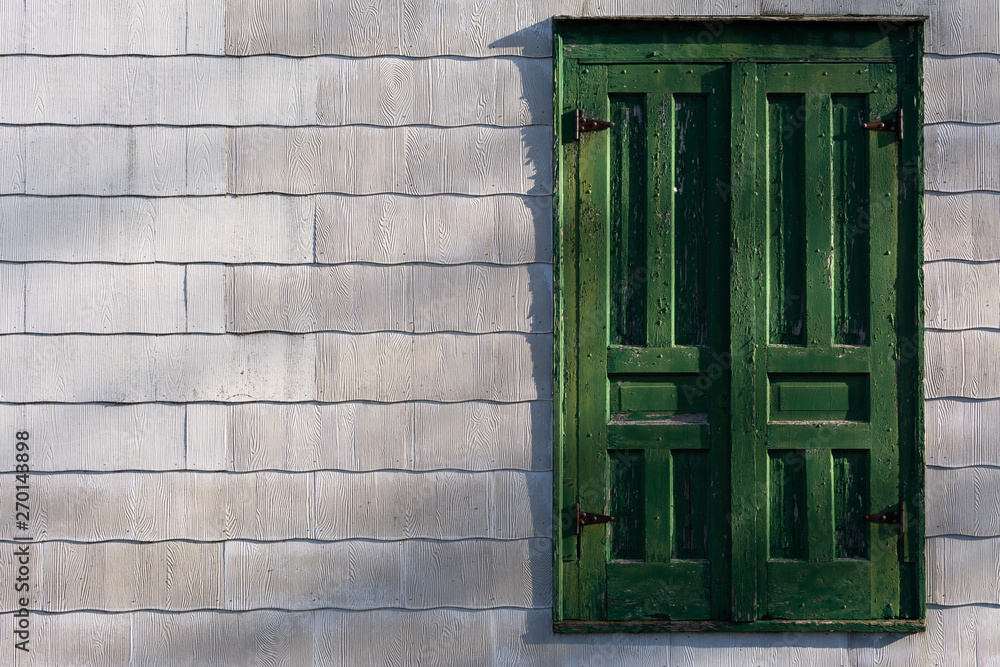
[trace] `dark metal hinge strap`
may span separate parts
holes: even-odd
[[[575,109],[575,124],[574,139],[579,141],[581,132],[588,132],[606,129],[614,127],[614,123],[609,121],[603,121],[585,117],[584,113],[582,109]]]
[[[582,526],[612,522],[615,518],[612,516],[581,511],[580,504],[576,503],[573,507],[573,512],[575,519],[575,534],[579,535]]]
[[[864,123],[861,124],[865,129],[877,131],[885,131],[892,132],[896,134],[897,141],[902,142],[903,138],[903,114],[902,109],[897,109],[893,115],[886,119]]]
[[[877,513],[865,515],[865,520],[869,522],[896,525],[898,525],[900,534],[905,534],[906,524],[905,503],[901,502],[895,509]]]

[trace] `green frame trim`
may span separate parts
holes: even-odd
[[[566,221],[576,217],[574,196],[564,192],[568,153],[574,150],[567,136],[564,90],[578,85],[576,64],[703,62],[730,63],[882,61],[900,67],[905,140],[900,156],[900,221],[913,221],[900,226],[897,294],[901,303],[913,305],[913,316],[898,323],[900,383],[910,389],[900,394],[900,436],[914,446],[901,448],[900,469],[908,516],[922,518],[924,500],[924,433],[923,230],[924,200],[923,16],[869,17],[668,17],[652,19],[553,18],[553,97],[554,119],[553,241],[554,335],[553,366],[553,621],[556,632],[661,632],[720,631],[779,632],[792,631],[917,632],[926,629],[924,522],[920,518],[909,525],[901,547],[900,570],[915,586],[902,586],[900,605],[912,618],[876,620],[776,621],[585,621],[564,619],[564,597],[578,582],[562,565],[576,561],[576,539],[563,508],[577,494],[576,445],[568,444],[565,435],[567,409],[576,399],[572,342],[577,334],[577,323],[567,320],[567,301],[575,298],[579,275],[572,260],[578,250],[564,235]],[[692,40],[692,27],[702,24],[703,30]],[[577,603],[589,606],[599,601],[591,599]]]

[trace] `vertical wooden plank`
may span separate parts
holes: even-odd
[[[834,480],[834,522],[836,545],[836,558],[855,558],[862,559],[868,557],[868,525],[863,518],[869,508],[868,491],[869,477],[868,464],[868,451],[840,451],[833,452]]]
[[[646,532],[646,509],[643,503],[647,486],[646,463],[643,450],[624,450],[609,452],[609,512],[616,520],[609,526],[610,538],[609,556],[614,559],[640,560],[644,558],[644,539]]]
[[[646,127],[646,139],[649,155],[647,162],[647,203],[646,216],[647,224],[646,269],[646,345],[652,347],[667,347],[674,343],[674,232],[675,217],[672,217],[673,147],[674,108],[672,94],[648,93],[645,99],[644,115],[648,119]]]
[[[26,265],[20,264],[5,263],[0,265],[0,283],[3,287],[0,291],[0,334],[25,332]]]
[[[829,93],[824,92],[807,92],[805,96],[805,169],[806,179],[805,218],[806,240],[806,339],[808,347],[828,347],[832,344],[833,324],[832,272],[833,250],[832,221],[832,119]]]
[[[672,466],[669,487],[664,486],[663,493],[671,496],[671,535],[672,557],[676,559],[703,559],[711,557],[714,562],[720,555],[709,550],[708,534],[721,531],[718,519],[708,511],[710,500],[710,484],[706,485],[706,480],[710,480],[709,456],[702,452],[687,452],[674,450],[671,457]]]
[[[556,194],[554,201],[553,220],[558,226],[553,229],[555,309],[555,343],[557,355],[556,391],[553,408],[554,447],[554,479],[556,503],[556,553],[554,618],[558,620],[567,617],[579,618],[579,569],[576,563],[578,542],[570,521],[568,508],[579,500],[578,431],[575,427],[579,370],[578,357],[573,351],[578,337],[578,265],[579,241],[576,229],[578,194],[579,143],[574,141],[566,120],[579,103],[579,69],[576,60],[563,60],[561,50],[557,50],[557,70],[563,78],[564,85],[556,91],[563,97],[555,109],[558,151]]]
[[[834,519],[833,456],[830,448],[805,450],[805,474],[808,491],[808,500],[806,509],[807,543],[807,556],[809,561],[831,561],[835,558]]]
[[[775,344],[803,344],[805,340],[805,237],[802,217],[805,204],[804,162],[805,144],[802,122],[804,114],[804,104],[802,95],[774,95],[767,98],[768,212],[770,221],[769,236],[769,291],[770,343]]]
[[[871,224],[869,257],[871,276],[869,299],[871,305],[870,344],[872,349],[870,383],[870,424],[875,437],[869,465],[873,473],[870,490],[871,512],[879,512],[893,508],[900,502],[898,405],[897,392],[899,343],[896,333],[898,315],[895,291],[886,287],[897,285],[897,261],[914,261],[899,257],[898,199],[899,185],[897,175],[899,160],[898,144],[892,132],[870,132],[868,139],[868,160],[871,167],[868,196]],[[876,617],[898,616],[900,597],[899,547],[901,540],[897,526],[872,523],[869,531],[872,567],[872,614]],[[896,66],[873,63],[871,75],[877,85],[869,98],[869,113],[874,117],[886,117],[895,111],[898,103]]]
[[[647,130],[646,101],[644,95],[616,95],[610,97],[610,116],[598,115],[597,118],[609,118],[615,125],[613,129],[600,132],[610,139],[610,196],[608,225],[610,265],[610,337],[612,344],[627,345],[642,345],[646,340],[646,303],[647,299],[646,258]],[[583,137],[585,141],[598,133]]]
[[[644,515],[645,549],[644,560],[648,562],[666,562],[672,558],[673,509],[672,505],[673,495],[673,473],[671,451],[664,449],[647,449],[643,455],[644,479]]]
[[[758,80],[759,67],[753,63],[737,62],[732,65],[731,146],[731,274],[730,302],[739,306],[730,309],[732,363],[731,386],[732,438],[731,442],[732,518],[732,620],[752,621],[758,618],[766,589],[764,566],[767,546],[761,513],[766,502],[766,452],[761,445],[766,417],[766,364],[767,322],[758,287],[764,264],[765,213],[761,179],[764,173],[762,151],[757,151],[757,138],[765,109],[763,89]]]
[[[704,95],[677,95],[673,96],[674,106],[673,124],[668,129],[672,134],[673,182],[667,194],[672,199],[673,249],[673,286],[674,342],[679,345],[707,345],[708,300],[706,278],[709,234],[705,233],[706,221],[711,221],[708,211],[708,199],[714,196],[707,187],[706,173],[714,156],[711,148],[718,140],[708,136],[708,97]]]
[[[768,537],[770,558],[791,559],[804,559],[807,554],[807,503],[805,461],[802,451],[780,451],[770,454],[768,462]]]
[[[609,165],[610,131],[582,134],[580,144],[578,234],[579,242],[579,286],[577,292],[579,390],[577,424],[579,479],[578,495],[583,510],[602,512],[606,503],[605,481],[607,472],[606,433],[608,409],[607,350],[609,330],[607,274],[610,205]],[[608,532],[603,524],[583,530],[580,539],[580,605],[578,610],[581,618],[600,619],[605,617],[606,586],[605,559]],[[607,92],[607,67],[585,64],[580,73],[580,99],[582,108],[592,118],[607,118],[610,111]]]
[[[838,95],[831,98],[833,117],[833,176],[834,254],[833,271],[834,293],[834,344],[861,345],[867,343],[869,314],[868,295],[869,276],[868,253],[868,234],[871,222],[868,217],[867,184],[869,176],[865,133],[858,131],[859,118],[867,118],[866,97],[861,95]]]

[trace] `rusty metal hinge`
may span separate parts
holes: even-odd
[[[900,534],[905,534],[906,524],[905,507],[905,503],[900,502],[896,509],[889,510],[877,513],[865,515],[865,520],[869,522],[898,525]]]
[[[903,113],[901,108],[896,110],[894,114],[886,119],[864,123],[861,124],[865,129],[877,131],[886,131],[895,133],[898,142],[902,142],[903,138]]]
[[[606,129],[614,127],[614,123],[609,121],[603,121],[585,117],[583,109],[575,109],[575,121],[574,140],[579,141],[581,132],[588,132]]]
[[[614,521],[614,517],[606,515],[599,514],[581,511],[580,503],[576,503],[573,507],[573,513],[575,517],[575,534],[579,535],[582,526],[595,524],[606,523]]]

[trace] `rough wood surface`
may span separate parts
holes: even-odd
[[[1000,608],[974,605],[950,608],[932,607],[927,609],[927,631],[903,635],[853,633],[848,636],[850,665],[858,667],[890,667],[894,665],[942,665],[969,664],[988,665],[1000,660],[1000,650],[992,630],[1000,621]]]
[[[925,504],[926,510],[926,534],[930,536],[941,535],[955,535],[979,537],[1000,537],[1000,467],[975,467],[956,469],[929,468],[926,472]]]
[[[124,472],[103,475],[58,474],[35,475],[32,479],[33,516],[31,521],[32,535],[35,539],[98,542],[113,540],[159,541],[176,539],[210,541],[233,539],[275,540],[313,537],[313,479],[311,474],[268,472],[241,474],[170,472],[141,473]],[[5,474],[1,495],[14,504],[14,476]],[[16,533],[12,525],[0,527],[0,538],[10,541]]]
[[[297,263],[313,261],[314,202],[311,198],[262,195],[246,197],[208,197],[152,199],[131,197],[100,198],[90,197],[0,197],[0,224],[5,232],[0,237],[0,261],[122,262],[252,262]]]
[[[38,2],[25,3],[24,46],[27,53],[50,54],[67,54],[86,53],[103,54],[137,53],[161,55],[184,54],[188,3],[184,0],[166,0],[161,2],[126,0],[89,0],[83,3],[70,0],[46,0]]]
[[[949,1],[935,0],[931,5],[924,50],[929,54],[950,55],[976,54],[980,53],[1000,54],[1000,5],[986,0],[953,0]]]
[[[1000,124],[980,125],[946,123],[925,126],[925,185],[928,191],[953,192],[963,192],[975,190],[1000,191],[1000,170],[996,169],[996,147],[1000,141]]]
[[[329,57],[298,59],[264,56],[236,59],[204,57],[168,58],[127,57],[109,58],[87,56],[59,58],[24,56],[0,58],[0,122],[13,124],[218,125],[340,125],[348,124],[395,125],[427,124],[449,126],[476,124],[510,126],[552,123],[551,100],[552,67],[549,59],[501,58],[472,59],[456,58],[413,59],[392,57],[368,59]]]
[[[930,0],[765,0],[761,0],[761,13],[767,15],[792,15],[796,16],[829,15],[918,16],[928,16]]]
[[[932,331],[925,332],[925,391],[927,398],[959,397],[980,399],[1000,397],[1000,332],[979,330],[952,332]]]
[[[25,128],[10,126],[2,126],[0,130],[0,194],[25,193]]]
[[[1000,605],[1000,538],[932,537],[927,540],[927,603],[951,606],[970,604]]]
[[[925,256],[927,261],[950,259],[977,261],[1000,260],[1000,225],[995,224],[1000,217],[1000,193],[984,192],[971,192],[959,194],[928,193],[925,198]]]
[[[421,537],[440,539],[460,539],[472,537],[511,539],[546,537],[551,534],[551,476],[545,473],[529,473],[510,471],[475,473],[449,471],[416,473],[388,471],[373,473],[315,472],[315,535],[317,539],[399,539]]]
[[[226,274],[226,297],[227,329],[232,332],[281,331],[297,332],[336,331],[359,333],[377,331],[413,331],[413,266],[378,266],[351,264],[327,267],[321,266],[280,267],[270,266],[244,266],[228,267]]]
[[[392,192],[410,194],[550,194],[552,190],[551,127],[533,126],[521,129],[474,126],[451,128],[416,126],[401,128],[384,128],[365,126],[348,126],[327,128],[283,128],[261,127],[229,129],[229,162],[228,191],[235,194],[278,192],[293,194],[326,193],[374,194]]]
[[[183,469],[185,465],[185,406],[154,404],[117,405],[95,404],[36,404],[32,405],[0,405],[0,432],[9,433],[26,430],[30,433],[31,465],[33,471],[63,471],[172,470]],[[0,441],[0,459],[3,472],[13,471],[15,440],[8,438]]]
[[[714,633],[690,633],[673,637],[669,647],[670,664],[680,667],[693,667],[697,665],[728,665],[749,664],[772,667],[793,664],[805,664],[828,667],[836,667],[846,664],[849,633],[809,634],[809,640],[790,633],[759,634],[736,637]],[[733,643],[740,645],[738,656],[733,653]]]
[[[39,582],[40,593],[32,596],[36,608],[47,611],[62,611],[86,609],[121,611],[144,609],[184,610],[224,608],[224,546],[220,543],[197,543],[176,541],[142,544],[127,542],[106,542],[91,544],[64,542],[44,542],[33,547],[35,562],[44,575],[32,579]],[[10,595],[5,592],[2,596],[4,611],[11,610]]]
[[[418,265],[378,266],[351,264],[326,267],[235,266],[227,269],[228,330],[233,332],[278,331],[300,332],[333,331],[356,333],[391,330],[424,333],[446,331],[477,333],[504,331],[543,332],[552,330],[551,267],[541,264],[510,267],[471,264],[449,267]]]
[[[24,52],[25,20],[24,3],[8,2],[0,6],[0,54],[20,53]]]
[[[32,263],[25,266],[25,287],[24,294],[25,330],[29,333],[176,333],[185,331],[185,267],[176,265],[154,264],[128,265]]]
[[[79,666],[90,665],[130,665],[132,653],[132,627],[135,620],[131,613],[111,614],[91,611],[62,614],[30,614],[29,652],[14,651],[13,620],[11,613],[0,614],[0,642],[8,644],[9,648],[0,645],[0,659],[6,659],[4,663],[21,667],[41,667],[51,665]]]
[[[325,401],[368,400],[379,401],[397,401],[423,399],[451,402],[471,400],[513,402],[551,398],[551,337],[544,335],[500,334],[471,335],[457,334],[410,335],[397,333],[358,334],[317,334],[316,382],[318,400]]]
[[[281,334],[257,334],[249,336],[217,336],[195,335],[151,336],[118,335],[104,336],[75,335],[51,336],[12,335],[0,338],[0,365],[7,379],[0,379],[0,401],[13,402],[107,402],[186,401],[309,400],[314,398],[315,339],[311,336],[292,336]]]
[[[977,328],[1000,329],[1000,263],[972,263],[951,261],[930,262],[924,266],[925,281],[925,327],[950,330]]]
[[[479,470],[510,469],[545,471],[551,469],[551,404],[544,401],[502,404],[487,402],[468,402],[449,404],[428,402],[408,403],[276,404],[264,403],[194,406],[188,407],[188,424],[222,425],[223,433],[213,443],[189,434],[188,451],[222,450],[224,456],[215,456],[229,462],[236,471],[268,469],[301,470],[333,469],[351,471],[390,469],[432,470],[437,469]]]
[[[973,55],[964,57],[927,57],[924,62],[925,120],[932,123],[936,122],[957,121],[972,123],[995,123],[1000,121],[1000,88],[990,84],[1000,76],[1000,57],[991,55]]]
[[[445,264],[468,262],[487,262],[499,264],[550,262],[552,257],[552,203],[549,197],[500,196],[485,197],[439,196],[417,197],[385,194],[370,196],[319,195],[316,199],[316,261],[334,263],[355,261],[381,263],[426,262]]]
[[[222,194],[226,192],[226,132],[224,128],[106,127],[27,126],[25,130],[25,182],[23,190],[10,187],[8,178],[0,182],[0,195],[22,192],[37,195],[147,195],[154,196]],[[109,159],[110,155],[123,159]]]
[[[220,334],[226,332],[226,277],[224,265],[218,264],[197,264],[185,267],[184,295],[186,310],[186,331],[194,333],[215,333]]]
[[[979,465],[1000,466],[1000,431],[992,426],[1000,422],[1000,400],[939,399],[927,401],[925,407],[925,430],[926,464],[935,466],[956,467]]]
[[[0,292],[0,334],[25,332],[25,266],[16,264],[0,264],[0,284],[2,288]]]
[[[185,51],[190,54],[207,54],[220,56],[225,54],[225,38],[226,0],[186,0],[186,22]]]

